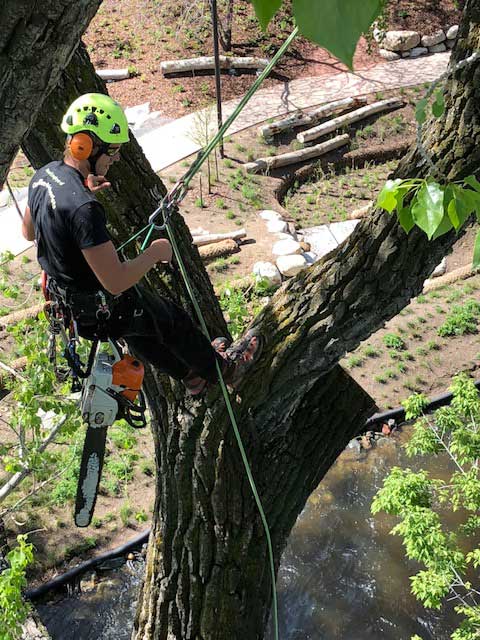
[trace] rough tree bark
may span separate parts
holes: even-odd
[[[56,85],[64,68],[70,59],[83,33],[96,12],[102,0],[79,0],[75,2],[68,0],[45,0],[40,3],[27,0],[6,0],[1,3],[0,54],[0,110],[2,117],[0,128],[0,189],[2,188],[9,168],[18,150],[20,140],[32,124],[44,98]]]
[[[306,500],[350,438],[359,431],[365,413],[372,410],[371,401],[337,365],[338,359],[398,312],[421,288],[424,280],[457,239],[450,233],[430,243],[418,229],[406,235],[393,217],[376,210],[338,250],[284,285],[254,323],[266,338],[266,348],[256,368],[246,377],[232,401],[272,534],[277,567],[291,529]],[[215,388],[203,399],[186,398],[180,387],[148,368],[145,384],[152,413],[157,469],[157,492],[145,581],[139,604],[134,635],[135,640],[240,639],[262,639],[272,597],[264,534],[243,469],[222,398]],[[429,124],[426,143],[440,172],[451,181],[478,170],[480,151],[480,66],[478,62],[453,74],[446,88],[446,110],[441,119]],[[119,240],[141,225],[162,188],[133,142],[125,153],[126,170],[119,166],[111,177],[116,189],[106,203]],[[214,334],[224,329],[223,320],[181,217],[177,214],[172,221]],[[480,47],[480,0],[470,0],[466,6],[454,58],[461,59]],[[415,148],[410,151],[395,172],[399,176],[424,176],[425,167]],[[184,299],[183,287],[174,276],[161,290]],[[62,112],[69,101],[60,90],[54,94]],[[42,135],[35,144],[25,141],[25,150],[39,147]],[[88,85],[90,71],[83,70]],[[78,70],[70,75],[76,83]]]

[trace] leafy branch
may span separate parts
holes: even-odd
[[[480,635],[480,607],[478,602],[479,590],[466,576],[480,566],[480,549],[478,545],[478,533],[480,529],[480,475],[478,465],[480,454],[480,398],[474,383],[464,373],[455,377],[452,382],[453,399],[451,405],[437,410],[432,420],[424,415],[425,399],[419,394],[412,395],[404,404],[408,419],[417,418],[410,441],[405,445],[407,456],[447,454],[454,464],[449,480],[433,478],[425,471],[414,472],[410,469],[394,468],[385,479],[382,488],[377,492],[371,507],[373,514],[382,511],[397,516],[400,520],[391,533],[401,536],[407,557],[423,564],[424,568],[411,578],[411,591],[426,607],[440,609],[446,599],[458,602],[455,611],[464,618],[452,635],[452,640],[472,640]],[[447,508],[456,513],[456,529],[447,527],[441,520]]]

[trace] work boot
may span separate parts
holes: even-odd
[[[191,395],[199,395],[205,390],[208,384],[208,381],[201,377],[195,372],[191,370],[182,380],[182,382]],[[212,346],[224,359],[225,364],[222,363],[222,375],[232,366],[225,354],[230,343],[228,339],[224,337],[217,337],[211,342]]]
[[[263,349],[264,340],[262,336],[255,332],[255,330],[249,330],[242,338],[225,350],[225,358],[227,365],[222,373],[225,384],[234,388],[239,384],[248,371],[259,358]]]

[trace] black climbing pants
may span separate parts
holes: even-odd
[[[129,346],[140,358],[151,363],[163,372],[178,380],[183,378],[192,371],[210,382],[217,382],[216,361],[223,362],[221,356],[217,354],[204,334],[183,309],[168,299],[152,295],[144,289],[137,286],[113,298],[109,296],[108,305],[111,315],[102,325],[102,332],[114,339],[124,338]],[[82,315],[79,307],[73,300],[71,305],[80,336],[92,339],[98,331],[91,313]]]

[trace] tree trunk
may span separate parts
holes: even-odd
[[[219,14],[219,40],[223,50],[228,53],[232,48],[232,29],[234,9],[234,0],[227,0],[221,4],[225,6],[225,15],[222,19]]]
[[[431,242],[416,228],[407,237],[394,216],[376,210],[338,250],[284,285],[254,322],[267,341],[262,360],[237,391],[234,408],[270,527],[277,565],[291,529],[306,500],[346,442],[361,428],[361,415],[367,403],[352,383],[340,383],[336,361],[398,312],[421,290],[424,280],[457,240],[453,232]],[[144,587],[140,598],[134,640],[181,639],[262,639],[271,599],[265,539],[236,448],[222,400],[211,391],[207,402],[184,400],[184,412],[172,405],[162,427],[154,432],[162,486],[158,491]],[[446,113],[427,127],[426,144],[441,174],[448,180],[458,179],[478,170],[480,155],[480,65],[478,61],[463,70],[455,71],[445,87]],[[462,59],[480,46],[479,0],[468,2],[453,60]],[[395,175],[402,177],[425,175],[425,165],[415,148],[402,161]]]
[[[22,137],[32,124],[44,98],[56,85],[64,68],[70,59],[79,41],[102,0],[46,0],[41,3],[24,0],[7,0],[2,3],[0,35],[0,110],[2,117],[0,128],[0,189],[2,188],[10,166],[17,152]]]
[[[373,410],[371,399],[336,365],[337,360],[399,311],[421,289],[424,280],[456,240],[452,232],[431,243],[417,228],[407,236],[392,216],[377,210],[334,252],[284,285],[254,322],[267,342],[261,359],[232,396],[233,407],[271,531],[277,569],[291,529],[306,500],[351,437],[360,431],[365,415]],[[134,635],[135,640],[245,640],[262,639],[272,597],[265,538],[219,389],[211,389],[205,398],[195,399],[184,395],[181,387],[147,366],[145,385],[151,411],[157,470],[157,492],[144,587],[139,599]],[[480,154],[480,124],[479,119],[480,63],[454,73],[447,86],[445,115],[429,125],[427,145],[440,172],[452,181],[477,170]],[[118,242],[141,227],[163,189],[134,140],[122,154],[125,161],[111,171],[114,189],[104,200]],[[58,122],[69,101],[86,90],[99,90],[83,49],[78,52],[55,95],[45,107],[36,130],[23,145],[36,166],[58,154],[62,140],[58,129],[55,142],[42,122]],[[196,250],[180,215],[173,216],[172,225],[213,333],[224,332],[225,326]],[[479,0],[468,1],[454,56],[462,58],[479,48]],[[424,175],[425,166],[414,148],[396,171],[398,176]],[[164,283],[157,277],[151,279],[153,285],[183,301],[186,293],[176,274]],[[48,157],[40,149],[45,144]]]

